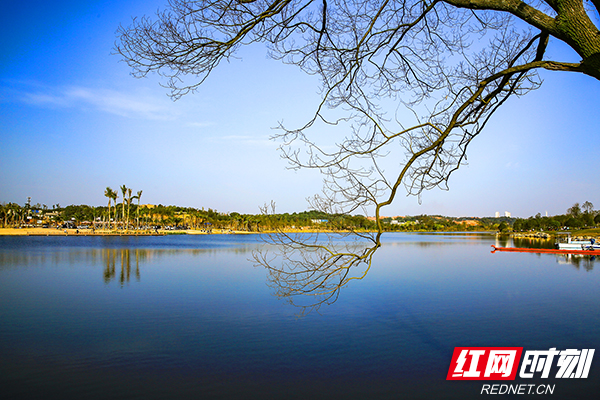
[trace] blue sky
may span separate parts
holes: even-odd
[[[119,24],[127,25],[133,16],[151,15],[164,1],[60,1],[5,4],[0,23],[0,202],[25,203],[29,195],[33,203],[106,205],[104,190],[108,185],[115,189],[124,184],[136,191],[143,190],[142,203],[169,204],[216,209],[225,212],[258,213],[261,205],[275,200],[278,213],[307,210],[306,198],[320,191],[322,178],[314,171],[289,171],[277,151],[277,144],[268,140],[279,120],[292,125],[306,120],[318,98],[318,81],[293,67],[269,59],[261,46],[243,49],[238,60],[222,64],[198,92],[173,103],[156,77],[134,79],[127,66],[111,53]],[[415,197],[400,196],[394,204],[383,211],[385,215],[440,214],[454,216],[493,216],[495,211],[509,211],[516,216],[563,213],[575,202],[590,201],[600,209],[600,191],[596,139],[600,118],[600,82],[579,74],[543,73],[545,82],[541,89],[520,99],[514,99],[498,112],[486,131],[470,147],[468,162],[450,180],[450,191],[433,190],[423,194],[421,205]],[[560,46],[550,48],[559,59],[573,58]]]

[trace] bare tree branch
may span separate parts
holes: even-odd
[[[159,12],[154,19],[143,17],[120,29],[115,51],[131,66],[134,76],[142,77],[154,72],[164,77],[174,99],[197,89],[222,60],[231,59],[240,46],[263,43],[272,58],[294,65],[320,78],[322,97],[313,114],[300,128],[281,125],[274,138],[291,167],[319,169],[325,178],[323,192],[310,200],[312,207],[341,213],[374,212],[378,229],[363,247],[339,248],[339,244],[310,236],[304,238],[281,234],[271,239],[280,246],[274,260],[265,254],[256,260],[268,269],[279,294],[284,297],[311,294],[328,303],[362,266],[369,269],[374,251],[381,245],[381,209],[393,202],[402,186],[409,195],[419,196],[431,188],[447,189],[450,176],[466,162],[468,146],[486,127],[503,103],[540,87],[539,70],[578,72],[600,80],[600,32],[597,26],[598,0],[524,0],[208,0],[202,1],[170,0],[166,11]],[[578,62],[547,59],[547,49],[557,40],[569,45],[580,57]],[[310,131],[324,132],[329,126],[346,133],[336,140],[321,134],[314,141]]]

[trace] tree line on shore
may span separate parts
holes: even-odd
[[[229,229],[239,231],[255,232],[284,229],[361,230],[376,230],[375,220],[361,215],[332,214],[314,210],[290,213],[271,214],[243,214],[235,212],[224,213],[211,209],[175,206],[153,205],[141,205],[142,190],[134,195],[132,189],[123,184],[118,192],[107,186],[104,195],[108,200],[106,206],[72,205],[62,207],[59,203],[49,207],[44,204],[31,204],[31,198],[22,206],[16,203],[0,203],[0,227],[14,227],[89,228],[111,230],[168,229],[194,229],[198,230]],[[458,218],[421,215],[419,216],[395,217],[384,218],[383,223],[388,231],[458,231],[491,230],[496,229],[505,218]]]
[[[58,204],[48,208],[42,205],[20,206],[16,203],[0,204],[0,227],[50,227],[89,228],[115,230],[152,229],[207,229],[227,229],[252,232],[256,232],[280,229],[367,230],[377,229],[374,220],[361,215],[330,214],[315,210],[299,212],[274,214],[244,214],[236,212],[224,213],[211,209],[175,206],[130,204],[128,200],[120,203],[105,206],[71,205],[62,207]],[[385,218],[384,225],[388,231],[459,231],[492,230],[499,225],[495,218],[457,218],[437,216],[420,215],[407,217]]]
[[[594,206],[591,202],[587,201],[582,204],[576,202],[572,207],[568,208],[566,213],[562,215],[548,216],[541,216],[541,213],[527,218],[519,218],[515,219],[512,225],[512,230],[518,232],[535,230],[544,231],[555,231],[569,229],[594,228],[600,225],[600,211],[594,210]],[[507,225],[504,229],[510,229]]]
[[[267,215],[261,214],[222,213],[212,209],[198,209],[191,207],[131,204],[127,198],[124,202],[105,206],[71,205],[62,207],[58,204],[51,207],[40,205],[29,205],[21,206],[15,203],[0,204],[0,226],[5,228],[14,227],[47,227],[70,228],[88,228],[114,230],[157,229],[194,229],[198,230],[227,229],[254,232],[284,228],[315,228],[333,229],[341,227],[366,230],[374,228],[374,222],[360,215],[354,216],[323,213],[315,210],[296,213],[271,214]]]
[[[257,232],[280,229],[367,230],[376,229],[375,220],[361,215],[332,214],[314,210],[300,212],[275,214],[243,214],[235,212],[224,213],[211,209],[175,206],[153,205],[144,205],[140,202],[142,194],[141,190],[134,195],[131,189],[123,185],[119,188],[122,196],[119,201],[119,193],[107,186],[104,194],[108,201],[106,206],[72,205],[62,207],[59,203],[49,207],[44,204],[31,204],[31,198],[22,206],[15,203],[0,203],[0,227],[18,227],[90,228],[112,230],[167,229],[194,229],[198,230],[229,229],[238,231]],[[386,231],[488,231],[492,230],[520,232],[534,230],[544,230],[548,231],[568,229],[590,228],[600,225],[600,211],[595,211],[592,203],[587,201],[581,205],[576,202],[564,215],[546,216],[542,217],[540,213],[528,218],[513,218],[509,217],[459,218],[430,215],[387,217],[381,218]]]

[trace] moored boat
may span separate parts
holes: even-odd
[[[567,254],[597,255],[600,255],[600,248],[578,249],[555,249],[533,248],[525,248],[503,247],[497,247],[494,245],[492,245],[493,248],[492,253],[497,251],[510,252],[517,252],[540,253]]]
[[[563,250],[600,250],[600,244],[596,243],[595,239],[585,240],[577,240],[579,241],[572,240],[569,233],[566,242],[562,241],[557,241],[555,244],[556,249]]]

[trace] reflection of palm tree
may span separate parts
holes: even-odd
[[[116,250],[114,249],[104,249],[105,266],[104,275],[104,281],[107,285],[115,276],[115,260],[116,254],[115,256]]]
[[[136,279],[139,283],[140,279],[140,274],[139,265],[140,253],[139,255],[140,250],[138,249],[137,248],[135,252],[136,268],[136,272],[135,270],[136,275]]]
[[[104,271],[103,278],[106,285],[116,278],[116,265],[117,259],[120,259],[120,266],[121,264],[120,274],[118,280],[121,286],[130,281],[132,259],[131,261],[132,253],[130,249],[104,249],[102,251],[104,266]],[[140,281],[140,274],[139,265],[140,261],[146,257],[146,251],[136,249],[134,254],[136,263],[135,276],[137,281]]]
[[[125,272],[124,268],[125,262],[125,255],[122,249],[120,252],[121,264],[121,266],[120,281],[122,287],[125,280]]]
[[[131,259],[130,255],[131,255],[130,249],[125,249],[126,262],[125,266],[126,270],[126,279],[128,283],[130,279],[131,263]]]

